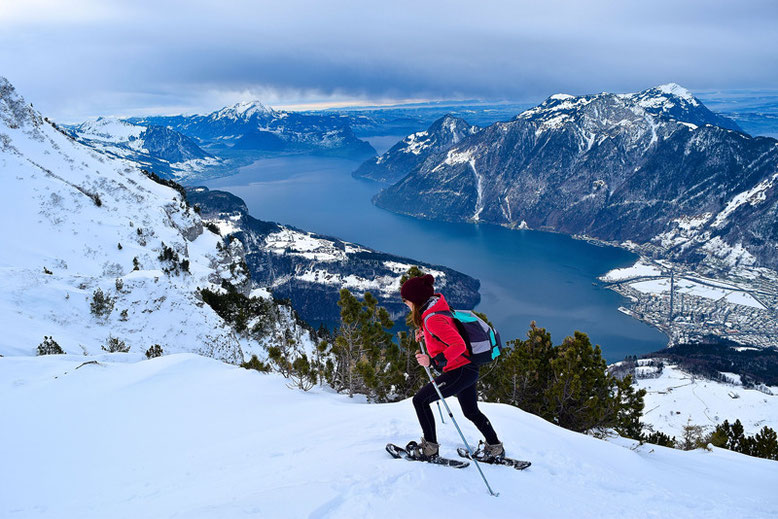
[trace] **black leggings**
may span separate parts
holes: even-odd
[[[465,417],[472,421],[484,436],[487,443],[492,444],[499,443],[498,437],[487,417],[478,410],[476,385],[479,374],[478,367],[467,364],[459,368],[446,372],[435,378],[437,384],[444,398],[454,395],[458,398],[461,408]],[[426,440],[437,444],[434,414],[429,405],[440,399],[431,381],[421,388],[413,398],[413,403]]]

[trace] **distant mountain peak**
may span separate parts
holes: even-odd
[[[219,110],[213,114],[214,118],[220,118],[224,117],[237,118],[247,120],[255,116],[260,115],[274,116],[278,113],[258,100],[253,100],[251,101],[243,101]]]
[[[697,100],[694,96],[689,90],[676,83],[671,82],[671,83],[663,84],[649,90],[658,90],[663,93],[673,95],[682,98],[695,104],[699,102]]]
[[[603,120],[603,115],[619,106],[630,109],[636,117],[659,117],[699,126],[709,124],[736,131],[742,131],[734,121],[710,111],[687,89],[675,83],[666,83],[639,92],[618,94],[609,93],[589,94],[576,96],[562,93],[553,94],[539,105],[518,115],[517,119],[534,120],[545,123],[544,129],[555,128],[572,121],[575,116],[587,114],[597,120]],[[612,113],[615,118],[612,122],[617,125],[625,116],[618,110]]]

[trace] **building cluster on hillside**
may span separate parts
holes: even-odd
[[[775,306],[763,308],[733,303],[723,298],[715,299],[684,293],[666,291],[658,293],[637,290],[628,281],[608,286],[631,300],[631,305],[627,313],[658,328],[669,336],[669,345],[685,343],[696,338],[713,335],[729,339],[745,345],[763,348],[770,347],[778,347],[778,316],[774,310]],[[761,296],[759,302],[770,304],[772,297]]]

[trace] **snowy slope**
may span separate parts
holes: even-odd
[[[241,265],[243,252],[239,243],[217,248],[222,238],[204,228],[200,217],[187,206],[178,192],[147,179],[131,162],[103,157],[59,131],[26,103],[6,80],[0,77],[0,173],[3,183],[0,195],[0,317],[3,326],[0,355],[33,355],[45,336],[52,336],[67,353],[98,354],[110,335],[123,341],[135,352],[143,352],[156,343],[167,353],[191,351],[237,363],[254,352],[261,353],[260,343],[236,336],[235,332],[198,297],[198,288],[218,289],[224,279],[248,292],[251,283]],[[109,314],[96,317],[89,308],[97,288],[115,301]],[[166,247],[178,254],[179,262],[160,259]],[[181,270],[182,261],[189,260],[188,273]],[[304,332],[294,329],[300,339]]]
[[[731,384],[709,380],[689,374],[666,362],[661,371],[654,367],[647,365],[651,361],[642,359],[637,362],[646,366],[637,366],[637,374],[636,387],[647,390],[642,421],[656,431],[660,431],[680,439],[683,434],[683,429],[688,423],[701,426],[708,432],[712,432],[715,426],[727,420],[732,424],[737,418],[742,422],[746,435],[754,435],[766,426],[778,431],[778,388],[746,389],[741,385],[739,375],[730,374]]]
[[[30,358],[0,358],[0,414],[10,426],[0,427],[0,517],[80,518],[137,517],[236,518],[398,518],[428,516],[469,519],[483,517],[574,518],[769,518],[778,515],[776,463],[721,450],[686,452],[616,439],[604,441],[561,429],[508,405],[483,404],[511,454],[534,461],[531,468],[522,472],[486,465],[483,470],[500,497],[489,497],[474,467],[461,470],[391,459],[382,449],[386,441],[405,441],[419,437],[419,430],[410,400],[386,405],[368,404],[318,389],[308,393],[287,389],[285,380],[186,353],[135,363],[139,356],[117,354],[86,358],[71,355]],[[449,423],[439,428],[443,453],[451,456],[461,441]],[[451,405],[469,440],[478,439],[476,429],[462,417],[455,401]],[[79,366],[87,360],[100,362]]]

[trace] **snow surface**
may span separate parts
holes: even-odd
[[[602,281],[609,282],[616,282],[641,277],[648,277],[659,276],[663,273],[656,266],[645,263],[641,261],[638,261],[631,267],[616,269],[610,271],[600,278]]]
[[[696,105],[698,103],[692,93],[687,89],[675,83],[667,83],[669,84],[658,85],[657,89],[666,94],[674,95],[692,103],[692,104]]]
[[[688,424],[704,426],[706,432],[711,432],[715,426],[727,419],[732,424],[738,418],[743,425],[746,434],[753,435],[766,426],[778,431],[778,388],[768,388],[772,395],[753,389],[743,389],[739,375],[731,373],[722,373],[731,380],[731,384],[713,381],[691,375],[670,364],[665,365],[659,378],[638,378],[637,386],[646,390],[644,414],[642,421],[654,429],[680,439],[683,435],[683,427]],[[642,376],[649,375],[653,369],[645,367]],[[775,469],[778,478],[778,465]],[[729,393],[737,395],[734,399]]]
[[[738,290],[733,290],[732,287],[722,286],[712,286],[684,278],[675,279],[675,289],[677,293],[683,293],[715,300],[724,299],[732,303],[762,309],[766,308],[750,294],[744,291]],[[670,291],[671,281],[669,277],[665,277],[631,283],[631,287],[643,293],[659,294]]]
[[[411,401],[378,405],[317,389],[308,393],[288,388],[286,379],[238,368],[192,354],[176,354],[146,361],[132,354],[0,358],[0,415],[9,426],[0,428],[0,517],[79,518],[138,517],[235,518],[401,518],[435,514],[452,519],[490,517],[553,518],[769,518],[778,515],[776,463],[718,449],[685,452],[616,438],[606,441],[565,430],[505,404],[481,404],[512,456],[533,461],[532,467],[520,472],[505,467],[483,466],[484,473],[501,497],[489,497],[474,466],[461,470],[391,459],[382,447],[389,441],[402,443],[420,436]],[[443,454],[452,456],[461,442],[451,424],[438,425]],[[452,409],[469,441],[476,442],[479,435],[452,400]]]
[[[411,153],[418,156],[423,150],[430,147],[433,143],[427,131],[420,131],[422,132],[417,132],[406,137],[403,142],[407,145],[401,150],[405,153]]]
[[[737,195],[730,200],[727,205],[716,217],[712,225],[715,228],[721,228],[726,222],[728,217],[739,207],[747,203],[753,206],[758,204],[766,200],[766,196],[765,192],[770,189],[778,178],[778,173],[775,173],[773,176],[764,180],[749,190]]]
[[[111,141],[117,143],[137,139],[146,129],[146,127],[126,122],[114,117],[100,117],[94,120],[85,122],[77,126],[76,130],[79,135],[87,139]]]

